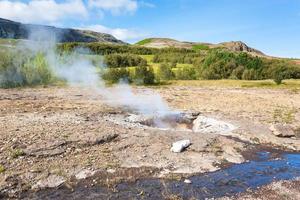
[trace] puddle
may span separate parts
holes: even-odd
[[[163,199],[175,195],[180,198],[187,199],[193,198],[197,199],[214,198],[225,196],[232,196],[241,192],[245,192],[248,188],[253,189],[270,183],[274,181],[283,180],[290,180],[300,176],[300,154],[292,153],[284,153],[274,159],[270,152],[258,152],[255,161],[230,166],[229,168],[223,169],[215,172],[197,175],[190,177],[191,184],[184,183],[183,181],[159,179],[154,178],[148,179],[140,179],[132,183],[125,182],[118,184],[112,189],[97,185],[91,187],[90,184],[95,178],[85,180],[76,185],[73,190],[65,186],[55,189],[42,190],[34,194],[28,196],[33,199],[66,199],[70,198],[75,199],[146,199]]]

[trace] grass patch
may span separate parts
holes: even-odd
[[[210,49],[209,46],[201,44],[196,44],[198,45],[193,45],[192,48],[194,50],[209,50]]]
[[[147,61],[148,63],[152,63],[152,62],[154,55],[138,55]]]
[[[280,85],[276,85],[273,80],[262,80],[258,81],[244,80],[236,80],[224,79],[222,80],[177,80],[170,82],[174,85],[183,86],[187,86],[208,87],[227,87],[248,88],[260,88],[281,89],[291,89],[295,90],[300,87],[300,80],[286,80]]]
[[[137,45],[144,45],[149,43],[152,42],[152,39],[148,38],[149,39],[145,39],[140,41],[135,44]]]

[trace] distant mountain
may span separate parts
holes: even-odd
[[[101,42],[106,43],[123,44],[127,44],[122,41],[117,39],[110,34],[100,33],[91,31],[63,28],[59,28],[51,26],[38,25],[28,24],[24,24],[0,18],[0,38],[18,39],[41,40],[47,40],[55,38],[57,42]]]
[[[261,56],[265,56],[265,54],[260,51],[255,49],[248,46],[244,43],[240,41],[225,42],[223,43],[216,44],[206,43],[190,42],[178,41],[173,39],[167,38],[148,38],[136,43],[136,45],[145,46],[143,47],[162,48],[169,47],[182,48],[193,49],[191,48],[197,49],[201,49],[205,50],[215,48],[225,48],[231,51],[238,52],[246,52],[254,55]]]

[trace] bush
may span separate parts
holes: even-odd
[[[157,72],[157,76],[159,79],[160,80],[170,80],[174,78],[174,73],[173,73],[171,65],[170,65],[166,63],[164,63],[160,64],[160,65]]]
[[[193,80],[197,79],[197,76],[195,68],[193,67],[184,66],[183,68],[178,68],[176,72],[176,79],[179,80]]]
[[[52,83],[54,77],[49,67],[44,55],[42,53],[38,53],[34,55],[27,53],[16,51],[11,51],[0,54],[1,59],[0,64],[0,87],[4,88],[8,88],[24,86],[43,85],[47,84]]]
[[[245,69],[243,66],[239,66],[233,70],[230,77],[232,79],[242,79],[243,74]]]
[[[105,59],[104,60],[107,67],[114,68],[126,67],[137,66],[145,66],[147,65],[147,61],[141,57],[136,55],[130,54],[112,54],[108,55],[105,55]]]
[[[300,78],[300,68],[296,66],[292,63],[285,60],[280,59],[269,59],[257,57],[252,56],[246,53],[234,53],[223,50],[212,50],[205,56],[203,60],[194,59],[194,65],[197,70],[201,79],[227,79],[229,78],[234,79],[255,80],[270,79],[293,78],[295,79]],[[275,73],[278,67],[281,67],[281,73]]]
[[[28,60],[21,68],[21,72],[24,78],[25,84],[28,85],[45,85],[51,83],[52,77],[53,77],[52,72],[51,72],[47,62],[43,54],[39,53],[36,56]]]
[[[102,76],[103,79],[111,83],[117,83],[121,81],[122,80],[126,80],[124,81],[130,82],[132,81],[131,78],[129,70],[128,70],[124,68],[119,69],[115,68],[110,68],[106,70]]]
[[[143,84],[147,85],[154,84],[155,82],[155,77],[152,67],[148,68],[145,66],[135,67],[134,82],[137,84]]]
[[[172,63],[173,65],[178,63],[187,64],[192,64],[197,57],[201,56],[199,53],[189,52],[188,53],[174,52],[160,53],[162,52],[159,53],[154,55],[152,62],[157,63]]]

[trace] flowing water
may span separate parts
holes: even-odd
[[[300,154],[294,153],[282,153],[275,158],[268,152],[257,152],[256,159],[242,164],[231,165],[230,167],[214,172],[203,174],[195,175],[189,178],[192,183],[188,184],[181,180],[170,180],[153,178],[141,179],[131,183],[125,182],[116,185],[115,189],[110,189],[99,185],[91,186],[87,186],[87,183],[93,179],[86,180],[77,184],[72,190],[65,186],[55,189],[42,190],[34,194],[26,195],[27,197],[39,199],[87,199],[162,199],[171,195],[175,195],[184,199],[189,199],[193,197],[197,199],[213,198],[225,196],[232,196],[241,192],[245,192],[248,188],[252,189],[280,180],[290,180],[300,176]]]

